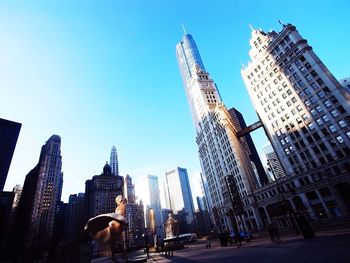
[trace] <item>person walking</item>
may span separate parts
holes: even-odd
[[[281,242],[281,240],[278,228],[273,225],[273,230],[276,242]]]
[[[242,246],[240,233],[239,232],[236,228],[234,231],[234,240],[237,245],[238,249],[239,248]]]
[[[267,230],[270,236],[271,240],[273,243],[277,242],[275,236],[274,226],[270,223],[269,223],[267,227]]]

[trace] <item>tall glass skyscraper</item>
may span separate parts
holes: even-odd
[[[144,205],[145,210],[146,224],[152,234],[156,233],[162,236],[163,235],[162,224],[161,208],[160,199],[160,194],[158,181],[158,177],[154,175],[148,175],[148,176],[141,178],[136,185],[137,195],[142,201]]]
[[[191,190],[188,177],[187,171],[186,169],[177,167],[177,168],[166,173],[166,194],[165,192],[166,203],[169,204],[169,208],[176,214],[179,211],[184,210],[186,213],[186,220],[188,225],[192,224],[194,219],[194,207],[193,203]]]
[[[236,134],[237,130],[225,106],[222,102],[219,92],[214,82],[205,68],[196,45],[191,35],[187,34],[183,36],[181,43],[177,43],[176,50],[177,60],[187,96],[197,134],[196,141],[199,148],[199,156],[203,173],[207,183],[209,191],[208,201],[212,218],[219,231],[236,228],[236,221],[243,221],[240,225],[244,224],[249,228],[257,228],[261,227],[261,222],[254,204],[254,199],[252,193],[258,184],[256,179],[247,153]],[[234,194],[240,197],[231,201],[232,197],[226,186],[226,179],[232,178],[237,186],[238,193]],[[239,211],[235,208],[243,206],[244,211]],[[242,217],[236,216],[243,213]]]

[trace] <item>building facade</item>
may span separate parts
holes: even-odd
[[[166,202],[170,207],[166,207],[172,210],[175,215],[178,212],[184,210],[186,214],[186,220],[188,225],[194,224],[194,208],[191,190],[188,177],[187,171],[186,169],[177,167],[177,168],[165,173],[165,185],[166,183],[165,192],[165,198],[169,200]]]
[[[97,215],[106,213],[110,213],[114,212],[116,207],[115,198],[119,195],[124,195],[124,178],[121,176],[112,174],[112,171],[110,166],[107,162],[105,166],[104,166],[102,174],[93,176],[92,180],[87,180],[85,186],[85,192],[86,212],[88,219]]]
[[[286,176],[279,179],[275,184],[266,186],[256,191],[261,213],[265,218],[283,216],[283,210],[277,203],[283,201],[285,210],[291,210],[295,209],[308,211],[310,217],[316,219],[349,215],[350,209],[350,176],[350,107],[349,98],[344,89],[314,52],[312,48],[292,24],[286,24],[280,32],[273,31],[266,33],[261,30],[252,29],[252,36],[250,42],[251,49],[249,53],[251,60],[247,66],[242,69],[241,73],[256,111],[264,126],[269,139],[279,160],[284,168]]]
[[[229,113],[223,103],[216,85],[205,68],[198,51],[196,44],[191,35],[185,33],[181,42],[176,45],[176,54],[179,67],[197,134],[196,141],[199,148],[199,157],[204,177],[205,177],[209,192],[208,201],[211,208],[211,217],[220,232],[227,228],[231,230],[237,226],[236,222],[242,220],[244,225],[249,228],[259,228],[261,224],[260,218],[254,204],[253,192],[259,184],[256,179],[252,168],[248,154],[242,145],[237,135],[237,129],[234,124]],[[237,189],[244,205],[243,217],[237,217],[233,210],[233,204],[230,197],[230,193],[225,181],[227,177],[232,177],[237,185]]]
[[[111,150],[110,158],[110,162],[111,170],[113,175],[119,175],[119,171],[118,156],[117,151],[115,146],[113,146]]]
[[[21,124],[19,123],[3,119],[0,118],[0,191],[3,191],[9,169],[17,141],[21,127]]]

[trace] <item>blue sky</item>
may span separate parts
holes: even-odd
[[[0,117],[22,123],[22,128],[5,187],[9,191],[16,184],[23,184],[25,176],[37,163],[41,147],[52,134],[61,135],[64,179],[63,200],[67,201],[69,194],[84,192],[85,181],[101,171],[110,154],[111,147],[115,145],[118,151],[120,171],[122,175],[130,174],[134,179],[143,175],[152,174],[162,177],[165,172],[177,166],[187,168],[190,176],[200,169],[195,141],[195,133],[175,57],[175,46],[183,35],[181,23],[185,24],[187,32],[193,34],[206,68],[217,84],[224,102],[229,107],[234,106],[244,114],[247,124],[257,120],[240,74],[241,65],[248,62],[250,30],[248,24],[266,31],[273,29],[279,31],[278,19],[285,23],[293,23],[337,79],[350,76],[350,23],[348,17],[350,1],[323,1],[315,5],[315,1],[306,0],[289,2],[275,1],[140,1],[78,1],[0,1]],[[261,130],[253,134],[259,153],[266,141]]]

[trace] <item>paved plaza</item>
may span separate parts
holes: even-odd
[[[159,263],[174,262],[194,263],[195,262],[216,262],[225,263],[223,262],[249,263],[253,262],[260,263],[298,263],[305,262],[310,263],[314,262],[321,263],[350,263],[350,227],[349,229],[340,231],[333,231],[317,233],[317,237],[313,239],[305,240],[300,236],[292,235],[282,236],[282,243],[273,243],[266,237],[257,238],[247,244],[245,241],[240,249],[235,246],[221,247],[218,241],[213,241],[211,250],[206,248],[205,243],[199,242],[187,245],[185,249],[174,252],[174,257],[170,258],[166,258],[158,253],[152,253],[150,259],[146,262],[155,262]],[[92,262],[111,262],[110,259],[96,259]]]

